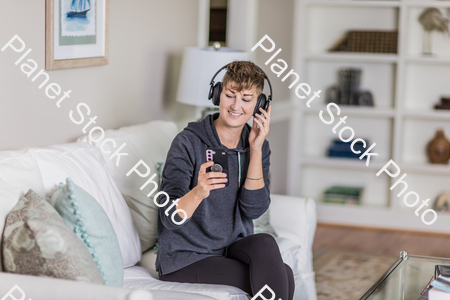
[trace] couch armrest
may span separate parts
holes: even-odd
[[[34,276],[0,272],[0,297],[5,297],[7,293],[11,292],[13,296],[6,297],[5,300],[23,299],[42,300],[77,300],[81,299],[86,300],[96,300],[100,299],[111,300],[153,300],[158,298],[152,296],[152,292],[141,290],[133,290],[83,282],[45,277]]]
[[[270,218],[270,222],[279,237],[286,238],[295,242],[298,245],[291,248],[298,251],[294,251],[296,259],[295,262],[290,263],[299,271],[295,277],[295,285],[294,300],[313,300],[317,299],[312,262],[312,248],[317,222],[317,217],[315,201],[310,198],[307,199],[303,198],[271,194]]]
[[[289,238],[302,246],[302,254],[309,258],[312,258],[312,248],[317,222],[317,217],[315,201],[310,198],[306,199],[304,198],[281,195],[275,194],[271,194],[270,218],[270,222],[279,236]],[[307,259],[308,263],[307,269],[312,271],[312,266]]]

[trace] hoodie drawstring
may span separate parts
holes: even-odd
[[[240,156],[240,152],[238,152],[238,161],[239,169],[238,182],[238,186],[240,189],[241,175],[241,169]]]

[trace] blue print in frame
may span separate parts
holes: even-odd
[[[46,70],[64,69],[82,67],[104,65],[108,63],[108,26],[109,0],[46,0]]]

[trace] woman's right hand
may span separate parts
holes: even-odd
[[[225,183],[229,180],[226,178],[227,174],[223,172],[206,172],[206,169],[214,165],[214,161],[209,161],[203,164],[202,164],[199,171],[198,180],[197,186],[195,188],[197,196],[202,199],[207,198],[209,195],[211,190],[217,189],[225,187]]]

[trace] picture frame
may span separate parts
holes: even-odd
[[[109,0],[46,0],[46,70],[54,70],[75,68],[104,65],[108,64],[109,24]]]

